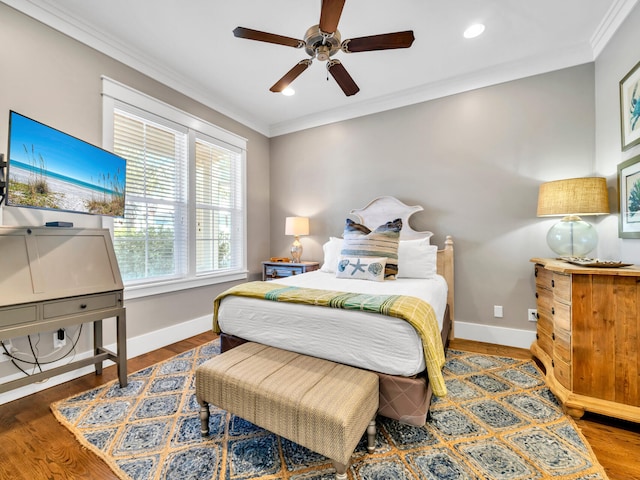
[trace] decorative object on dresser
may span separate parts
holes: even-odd
[[[594,227],[580,218],[581,215],[603,215],[609,213],[609,206],[606,179],[602,177],[587,177],[585,178],[574,178],[543,183],[539,190],[537,212],[537,217],[556,216],[563,216],[562,220],[554,225],[547,234],[547,243],[554,252],[561,256],[581,257],[586,255],[597,246],[597,233]]]
[[[621,138],[622,150],[625,151],[640,143],[640,62],[638,62],[620,82],[620,99],[621,121]]]
[[[619,238],[640,238],[640,154],[634,157],[619,164],[617,169],[618,175],[619,199]]]
[[[313,262],[313,261],[294,263],[296,262],[283,262],[281,259],[276,261],[266,261],[262,262],[263,268],[262,280],[267,281],[274,280],[313,271],[319,269],[319,262]]]
[[[45,227],[0,227],[0,252],[2,252],[3,274],[0,278],[0,341],[43,332],[55,331],[71,325],[93,323],[94,355],[57,367],[1,384],[0,393],[82,367],[94,364],[97,375],[101,373],[103,361],[110,360],[118,364],[118,375],[121,387],[127,386],[126,328],[125,309],[123,303],[123,285],[109,231],[105,229],[84,229]],[[103,347],[102,319],[116,317],[117,353],[111,352]]]
[[[547,384],[570,415],[578,419],[587,411],[640,423],[640,350],[637,345],[640,332],[640,304],[636,301],[640,296],[640,267],[636,265],[618,268],[600,268],[575,266],[559,260],[534,258],[530,261],[535,263],[535,275],[538,319],[536,339],[531,346],[531,353],[540,360],[546,369]]]
[[[306,217],[286,217],[285,228],[285,235],[293,235],[295,238],[290,250],[293,262],[300,263],[303,250],[303,247],[299,240],[299,236],[304,235],[309,235],[309,219]]]

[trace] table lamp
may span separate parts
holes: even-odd
[[[554,216],[563,216],[562,220],[553,226],[547,234],[547,242],[550,248],[560,256],[583,257],[596,247],[598,239],[596,229],[590,224],[582,220],[579,216],[594,215],[603,215],[609,213],[608,193],[605,178],[599,177],[587,177],[554,181],[543,183],[539,190],[537,212],[537,217]]]
[[[299,240],[300,235],[309,235],[309,218],[305,217],[286,217],[285,230],[285,235],[293,235],[295,238],[290,250],[293,262],[296,263],[300,263],[300,259],[303,251],[303,247]]]

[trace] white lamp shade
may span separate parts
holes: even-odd
[[[309,218],[305,217],[286,217],[285,230],[285,235],[309,235]]]

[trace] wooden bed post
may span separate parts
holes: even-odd
[[[437,261],[437,273],[444,277],[448,286],[447,303],[449,307],[449,313],[451,320],[451,327],[449,335],[450,340],[454,338],[454,285],[454,259],[453,240],[452,236],[446,236],[443,250],[438,250]]]

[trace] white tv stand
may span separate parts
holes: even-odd
[[[0,256],[3,265],[0,274],[0,341],[41,332],[52,332],[69,325],[93,323],[94,356],[1,384],[0,393],[94,363],[96,374],[101,374],[103,361],[110,360],[117,364],[120,387],[127,386],[126,327],[126,317],[123,302],[123,285],[109,232],[105,229],[91,229],[40,227],[0,227]],[[117,354],[103,347],[102,320],[116,317]]]

